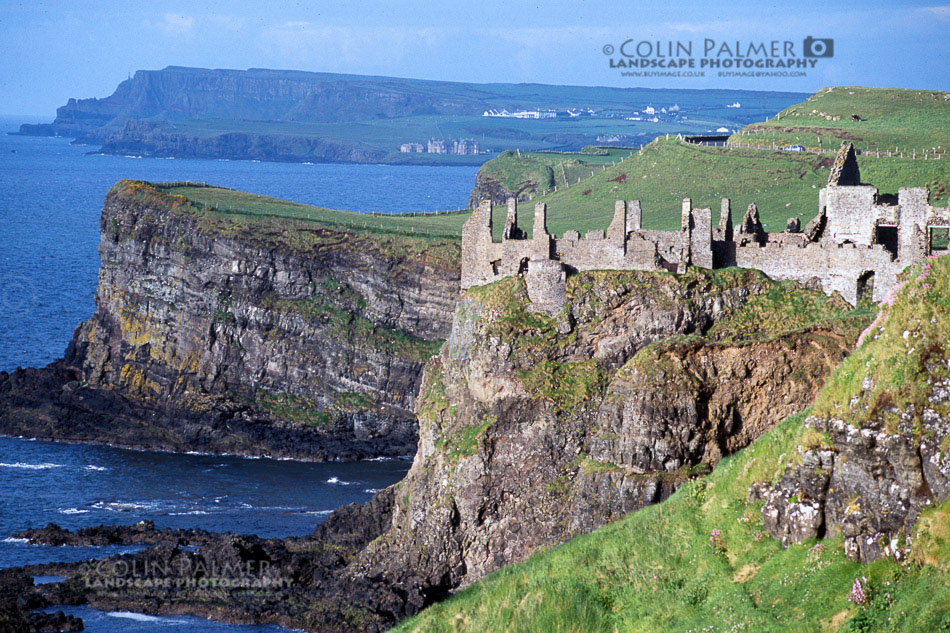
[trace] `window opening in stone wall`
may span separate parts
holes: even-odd
[[[856,297],[858,305],[865,304],[871,302],[873,299],[874,271],[869,271],[864,273],[858,278],[857,287],[857,295]]]
[[[892,260],[898,257],[898,226],[878,225],[876,229],[876,243],[881,245],[891,254]]]
[[[933,253],[950,250],[950,227],[930,227],[930,252]]]

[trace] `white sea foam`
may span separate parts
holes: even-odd
[[[11,468],[31,470],[46,470],[54,468],[60,468],[64,466],[61,464],[49,463],[31,464],[20,462],[13,463],[0,463],[0,467],[7,468]]]
[[[200,515],[207,515],[208,512],[201,510],[192,510],[190,511],[180,512],[176,512],[168,513],[172,516]]]
[[[95,471],[104,471],[109,470],[107,469],[109,468],[100,466],[92,465],[88,465],[84,467],[86,470]]]
[[[129,512],[139,510],[153,510],[157,509],[157,503],[151,503],[117,502],[106,502],[100,501],[92,504],[92,507],[97,509],[116,512]]]
[[[188,621],[164,617],[152,616],[140,613],[121,611],[114,612],[107,612],[107,616],[118,618],[128,619],[140,622],[151,622],[167,624],[184,624]]]
[[[330,514],[334,511],[332,510],[321,510],[317,511],[308,511],[303,514],[312,515],[326,515]]]
[[[61,510],[60,508],[59,513],[67,515],[84,514],[89,512],[89,510],[80,509],[74,508],[66,508]]]
[[[344,485],[353,485],[357,483],[357,482],[344,481],[335,476],[332,476],[325,482],[329,484]]]
[[[371,494],[375,494],[379,492],[380,490],[381,489],[371,488],[366,488],[368,489],[364,489],[364,492]]]
[[[30,542],[29,539],[21,538],[8,537],[2,540],[5,543],[27,544]]]

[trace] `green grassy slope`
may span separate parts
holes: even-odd
[[[543,201],[548,204],[548,228],[558,236],[567,230],[606,229],[612,217],[613,202],[618,199],[639,199],[642,205],[644,229],[674,230],[680,226],[680,200],[690,196],[695,207],[711,207],[717,219],[721,197],[732,199],[733,220],[739,222],[748,204],[755,202],[766,229],[781,232],[788,217],[798,217],[807,223],[818,211],[818,190],[827,183],[831,157],[816,154],[748,149],[733,149],[692,145],[672,138],[657,140],[623,161],[602,171],[595,169],[594,175],[570,187],[535,198],[533,202]],[[950,183],[950,160],[921,160],[860,156],[859,161],[863,180],[877,186],[881,192],[895,192],[902,186],[931,186],[931,203],[945,204]],[[504,217],[500,207],[495,216],[497,225]],[[522,222],[529,231],[531,222]]]
[[[750,202],[756,202],[767,230],[782,231],[789,216],[810,220],[817,211],[817,190],[826,184],[833,155],[762,149],[695,146],[673,138],[661,138],[617,164],[594,169],[594,174],[577,183],[574,177],[566,190],[558,180],[558,191],[534,198],[549,205],[549,229],[558,235],[567,230],[605,229],[610,221],[615,199],[640,199],[643,205],[645,228],[671,230],[679,227],[681,199],[690,196],[695,206],[713,208],[717,218],[721,197],[731,198],[734,222],[739,220]],[[753,134],[732,137],[738,142],[770,144],[780,125],[791,119],[787,112],[820,108],[833,112],[856,109],[866,113],[868,121],[850,122],[850,115],[835,122],[815,117],[798,117],[826,128],[824,146],[838,149],[841,139],[884,144],[885,140],[906,148],[927,140],[925,147],[950,146],[950,107],[943,94],[924,91],[864,89],[852,95],[850,89],[825,90],[804,103],[787,109],[780,119],[744,128]],[[930,186],[933,204],[946,204],[950,187],[950,160],[916,160],[905,152],[905,157],[864,155],[859,157],[863,181],[876,186],[881,192],[894,193],[902,186]],[[547,156],[523,153],[517,162],[500,158],[486,163],[481,169],[499,179],[518,182],[549,163]],[[794,134],[778,145],[802,142]],[[864,125],[865,138],[858,135],[853,128]],[[767,135],[756,136],[763,126],[768,126]],[[504,218],[499,210],[495,218]],[[571,156],[559,155],[563,161]]]
[[[919,522],[911,560],[903,563],[883,559],[866,566],[844,558],[840,536],[783,548],[763,530],[759,503],[747,503],[749,487],[756,481],[775,482],[799,454],[799,445],[811,446],[817,433],[803,426],[805,413],[789,418],[746,449],[720,463],[709,477],[687,483],[667,501],[630,514],[620,521],[551,550],[538,552],[524,563],[503,569],[395,628],[399,632],[520,631],[576,632],[797,631],[950,631],[950,501],[926,511]],[[882,319],[884,332],[915,331],[913,346],[934,351],[946,338],[946,327],[940,327],[948,310],[945,293],[950,280],[950,256],[930,261],[931,268],[911,271],[906,286]],[[893,362],[894,343],[885,335],[875,339],[872,332],[857,353],[833,373],[817,402],[836,401],[845,384],[847,402],[870,370],[876,376],[875,359],[889,364],[893,372],[905,371]],[[869,578],[871,605],[862,608],[848,600],[853,581],[863,576]],[[926,372],[905,373],[904,390],[912,394],[928,378]]]
[[[617,148],[591,147],[584,152],[574,153],[505,151],[484,165],[479,173],[481,177],[499,183],[509,191],[520,195],[523,190],[545,191],[553,190],[555,186],[563,187],[568,183],[577,183],[579,179],[588,178],[607,165],[615,163],[630,155],[634,150]]]
[[[906,156],[915,151],[919,153],[939,147],[946,151],[950,142],[950,100],[945,92],[854,87],[830,87],[821,90],[803,103],[789,107],[764,123],[750,125],[743,129],[743,134],[733,136],[732,140],[739,143],[771,142],[773,137],[780,146],[795,143],[817,148],[821,136],[821,148],[836,149],[843,140],[852,141],[860,151],[895,150],[904,151]],[[852,120],[852,115],[860,117],[860,121]]]
[[[548,229],[558,236],[571,229],[583,231],[608,227],[615,199],[641,199],[645,228],[671,230],[679,228],[681,199],[690,196],[695,207],[712,207],[717,218],[721,197],[731,198],[734,222],[740,220],[747,205],[755,201],[767,230],[782,231],[789,216],[807,222],[816,214],[818,189],[826,184],[832,156],[757,149],[733,149],[692,145],[671,137],[658,139],[639,152],[611,148],[606,155],[508,152],[482,166],[492,177],[513,188],[525,178],[559,185],[557,190],[534,199],[548,203]],[[166,189],[171,193],[182,195],[209,209],[247,215],[311,221],[358,231],[442,239],[457,238],[468,214],[377,216],[319,208],[226,189],[177,187]],[[950,133],[942,123],[946,112],[944,101],[932,102],[929,91],[880,91],[860,93],[863,112],[881,112],[873,122],[903,140],[905,145],[924,134],[936,144],[950,145]],[[890,194],[903,186],[930,186],[933,204],[946,204],[950,187],[950,159],[932,160],[864,155],[859,157],[863,180]],[[824,108],[831,109],[823,100],[846,104],[844,88],[812,97]],[[501,238],[505,209],[498,206],[494,212],[496,240]],[[530,233],[531,203],[522,203],[522,226]],[[823,120],[844,136],[847,122]],[[884,105],[871,109],[870,104],[879,93]],[[897,99],[894,111],[888,110],[890,99]],[[565,178],[571,186],[563,188]]]
[[[192,184],[169,183],[154,185],[158,190],[171,195],[182,196],[208,213],[224,213],[262,220],[267,219],[275,222],[286,221],[304,221],[352,231],[399,235],[429,239],[454,239],[460,236],[462,226],[469,216],[468,211],[433,214],[403,214],[399,215],[371,214],[322,208],[236,190]]]

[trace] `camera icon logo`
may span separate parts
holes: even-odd
[[[805,57],[822,58],[826,58],[833,57],[834,51],[834,40],[831,38],[814,38],[809,36],[805,38],[803,45],[803,54]]]

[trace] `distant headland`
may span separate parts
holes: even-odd
[[[267,69],[232,70],[170,67],[160,70],[141,70],[120,83],[112,95],[102,98],[72,99],[58,109],[53,123],[22,125],[18,134],[72,137],[78,143],[99,146],[98,153],[185,158],[243,159],[292,162],[331,162],[450,165],[480,165],[507,148],[528,151],[576,151],[590,144],[642,145],[665,133],[701,134],[720,129],[735,129],[763,119],[807,96],[799,93],[779,92],[588,87],[533,84],[483,84]]]

